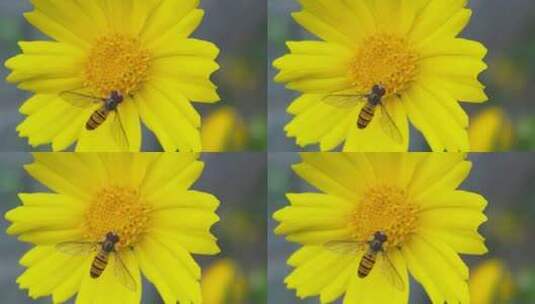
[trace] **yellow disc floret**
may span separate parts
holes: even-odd
[[[353,234],[352,236],[355,240],[362,241],[368,240],[378,231],[384,232],[388,239],[385,247],[396,247],[407,241],[411,234],[415,232],[416,228],[418,207],[410,201],[406,191],[389,185],[376,185],[368,189],[364,194],[361,200],[351,214],[350,227]]]
[[[134,91],[138,90],[147,77],[151,62],[151,57],[149,52],[142,47],[138,40],[119,34],[110,34],[102,37],[96,40],[94,45],[90,51],[85,67],[85,85],[93,90],[102,96],[108,96],[111,91],[117,91],[124,95],[132,94]]]
[[[149,208],[141,199],[137,190],[114,186],[104,188],[97,192],[93,199],[90,203],[85,215],[85,237],[90,240],[97,241],[101,241],[108,232],[113,232],[119,235],[120,240],[118,246],[120,248],[128,247],[137,242],[144,231],[145,231],[149,221]]]
[[[352,83],[359,92],[369,92],[373,85],[381,85],[386,89],[387,95],[398,94],[402,93],[416,77],[418,56],[410,47],[406,39],[390,34],[376,34],[364,40],[350,65],[349,72]]]

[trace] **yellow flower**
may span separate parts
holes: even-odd
[[[471,303],[473,304],[510,303],[514,288],[513,282],[511,274],[500,260],[496,259],[491,259],[482,263],[476,267],[472,274],[469,282]]]
[[[273,217],[281,224],[274,230],[278,234],[286,235],[288,240],[304,245],[289,258],[288,263],[296,269],[284,280],[288,288],[295,289],[300,298],[319,295],[322,303],[330,303],[345,294],[344,304],[389,303],[407,303],[409,292],[409,273],[424,287],[433,303],[469,303],[469,293],[467,284],[468,268],[458,254],[483,254],[487,252],[483,238],[476,229],[488,218],[482,212],[488,202],[481,195],[457,189],[471,171],[471,163],[460,153],[385,154],[319,153],[303,153],[303,162],[293,167],[295,173],[323,193],[291,193],[287,195],[291,205],[276,212]],[[378,232],[385,234],[387,239],[377,257],[377,261],[367,277],[361,279],[357,274],[364,252],[371,248],[367,242]]]
[[[219,100],[215,87],[208,77],[220,67],[214,60],[220,51],[210,42],[188,38],[202,20],[204,12],[198,8],[199,0],[125,1],[80,1],[68,0],[51,2],[46,0],[34,0],[35,10],[25,14],[26,20],[55,41],[20,42],[22,54],[8,60],[5,65],[13,72],[6,78],[9,82],[18,84],[19,88],[35,93],[19,110],[29,117],[17,127],[20,137],[29,137],[29,142],[33,147],[51,143],[54,151],[65,150],[77,140],[76,151],[139,151],[142,143],[140,119],[156,136],[166,151],[201,151],[200,131],[201,118],[190,101],[213,103]],[[108,97],[116,90],[124,99],[103,124],[91,132],[85,126],[92,113],[102,106],[102,101],[78,96],[82,94],[104,98]]]
[[[469,129],[469,134],[471,149],[471,151],[478,152],[506,151],[510,149],[513,144],[514,136],[514,132],[512,124],[502,109],[498,107],[491,107],[482,111],[475,116]]]
[[[243,275],[239,270],[237,265],[231,259],[221,259],[212,264],[206,271],[202,280],[203,304],[228,304],[226,303],[239,304],[244,303],[246,287],[246,281]]]
[[[17,279],[20,288],[29,290],[29,295],[33,299],[51,295],[54,303],[63,303],[77,293],[76,303],[139,303],[141,295],[141,273],[156,286],[165,303],[201,303],[201,291],[200,287],[201,269],[190,254],[215,254],[219,252],[215,237],[210,233],[210,228],[219,218],[214,212],[220,203],[212,194],[188,190],[201,174],[204,164],[192,153],[171,154],[87,153],[35,153],[35,162],[25,167],[29,174],[50,189],[53,193],[23,193],[19,195],[23,205],[6,213],[6,219],[12,223],[6,232],[34,245],[22,258],[20,263],[28,269]],[[99,249],[91,245],[99,245],[111,231],[120,238],[110,256],[109,263],[98,279],[90,277],[91,266]],[[121,260],[127,267],[121,267]]]
[[[247,140],[247,128],[241,116],[231,107],[223,107],[206,117],[204,124],[201,130],[201,135],[203,147],[203,151],[210,152],[239,151],[243,150],[245,148]]]
[[[467,0],[418,0],[350,1],[336,0],[300,0],[303,10],[292,15],[301,26],[323,41],[303,41],[287,43],[291,53],[276,60],[273,65],[281,71],[274,80],[287,84],[288,88],[302,93],[287,110],[296,117],[285,127],[288,137],[296,137],[298,145],[303,146],[319,143],[322,151],[333,149],[345,141],[344,151],[407,151],[409,143],[409,120],[425,137],[433,151],[468,151],[469,147],[467,132],[468,117],[458,101],[481,103],[487,100],[482,84],[477,79],[479,73],[487,68],[482,59],[487,53],[486,47],[477,42],[456,37],[468,23],[472,10],[465,8]],[[387,91],[382,100],[384,107],[379,107],[369,125],[362,129],[357,128],[357,121],[362,108],[364,99],[354,96],[370,94],[374,85],[381,85]]]

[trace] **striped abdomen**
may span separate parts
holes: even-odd
[[[363,129],[367,127],[375,115],[376,105],[373,104],[369,102],[364,105],[364,106],[360,112],[357,125],[359,129]]]
[[[360,262],[358,270],[358,274],[359,278],[365,278],[369,274],[373,267],[376,261],[377,253],[371,250],[369,250],[362,258]]]
[[[109,253],[103,250],[99,251],[99,252],[94,259],[90,269],[90,276],[95,279],[100,277],[102,273],[105,269],[108,263],[108,261]]]
[[[103,106],[102,108],[93,112],[93,113],[86,123],[86,129],[89,130],[94,130],[103,124],[107,118],[109,113]]]

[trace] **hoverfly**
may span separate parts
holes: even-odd
[[[363,246],[368,248],[360,260],[357,273],[359,278],[366,278],[374,268],[376,263],[382,273],[393,286],[399,290],[404,290],[405,286],[401,276],[391,261],[387,253],[384,249],[384,244],[388,239],[386,234],[381,231],[377,231],[370,240],[361,242],[355,241],[332,241],[325,244],[326,248],[336,253],[347,255],[356,255]]]
[[[91,278],[98,279],[107,268],[110,256],[112,256],[114,260],[114,274],[121,284],[132,291],[136,291],[136,285],[135,280],[122,260],[115,247],[119,241],[119,237],[116,233],[108,232],[103,241],[98,242],[80,241],[66,242],[60,243],[55,247],[61,252],[70,255],[80,256],[80,255],[84,256],[97,253],[93,259],[89,272]]]
[[[62,98],[73,106],[86,109],[91,107],[96,103],[101,104],[101,107],[94,111],[88,119],[85,125],[86,130],[93,131],[103,125],[111,113],[114,113],[114,119],[117,120],[116,126],[117,124],[121,128],[112,128],[113,135],[121,147],[129,148],[128,139],[121,118],[118,107],[124,100],[124,96],[117,91],[113,91],[106,97],[99,97],[79,92],[71,91],[64,91],[59,94]]]
[[[352,108],[356,106],[361,102],[366,102],[359,114],[358,118],[357,127],[360,129],[365,129],[372,121],[375,115],[378,105],[381,109],[381,117],[382,119],[381,124],[386,134],[391,138],[398,143],[403,143],[403,138],[399,129],[392,118],[382,100],[386,93],[386,89],[382,86],[377,84],[373,86],[369,94],[331,94],[323,97],[322,101],[332,106],[339,108]]]

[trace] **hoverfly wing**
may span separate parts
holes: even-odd
[[[325,103],[331,106],[338,108],[352,108],[356,106],[360,103],[366,101],[365,96],[367,95],[347,94],[333,94],[324,96],[321,100]]]
[[[378,254],[378,258],[377,265],[381,273],[392,286],[401,291],[404,291],[406,285],[401,275],[397,269],[394,265],[386,252],[382,251],[382,252]]]
[[[71,241],[69,242],[63,242],[56,245],[56,249],[61,252],[68,255],[79,256],[85,256],[93,254],[97,251],[98,247],[98,242],[76,241]]]
[[[117,109],[113,111],[114,119],[111,129],[112,135],[114,139],[118,144],[121,148],[121,149],[125,151],[129,151],[130,147],[127,134],[126,131],[121,115],[118,109]]]
[[[339,240],[341,241],[330,241],[324,244],[324,247],[334,253],[345,255],[356,255],[361,248],[362,243],[355,241],[345,241]]]
[[[380,103],[381,111],[381,120],[380,122],[384,132],[392,139],[397,143],[400,144],[404,143],[403,142],[403,137],[398,127],[395,123],[388,111],[386,107],[383,103]]]
[[[103,102],[102,98],[79,92],[71,91],[64,91],[59,94],[60,97],[67,102],[76,107],[81,108],[87,108],[92,106],[96,103],[101,103]]]
[[[114,260],[114,268],[113,266],[115,276],[121,284],[131,291],[136,291],[136,282],[134,278],[123,261],[118,252],[114,252],[113,254]]]

